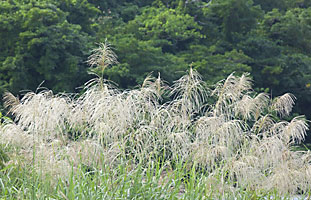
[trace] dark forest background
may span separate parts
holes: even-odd
[[[272,97],[289,92],[297,97],[294,113],[304,114],[309,120],[311,117],[311,0],[180,0],[61,0],[0,0],[0,95],[7,90],[20,95],[22,90],[35,90],[44,81],[42,85],[56,92],[81,92],[78,88],[91,78],[86,61],[92,50],[107,39],[111,43],[120,63],[104,70],[104,77],[113,81],[123,88],[130,88],[140,84],[150,72],[156,77],[160,72],[162,79],[172,82],[185,74],[190,65],[197,70],[209,85],[226,77],[233,72],[238,75],[248,71],[254,79],[254,87],[257,92],[268,92]],[[307,142],[311,142],[310,134]]]

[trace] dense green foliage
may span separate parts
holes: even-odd
[[[293,199],[289,196],[282,196],[275,191],[269,192],[259,192],[257,191],[236,189],[235,191],[224,193],[217,191],[217,186],[221,184],[219,180],[210,180],[206,174],[201,173],[197,173],[193,170],[187,170],[186,165],[180,164],[172,171],[168,166],[162,166],[157,163],[153,163],[146,167],[140,164],[135,168],[129,167],[131,162],[122,162],[116,167],[103,166],[103,170],[95,170],[90,173],[84,171],[83,166],[79,166],[78,172],[75,173],[71,172],[69,180],[60,179],[57,184],[53,185],[53,177],[42,177],[42,175],[36,173],[32,174],[27,171],[24,166],[17,166],[11,165],[5,169],[4,173],[0,173],[0,177],[3,182],[0,187],[0,196],[4,199],[109,199],[186,199],[235,199],[251,199],[256,200],[268,198],[273,199]]]
[[[72,90],[79,85],[85,80],[86,72],[85,64],[83,64],[88,47],[91,37],[84,31],[82,26],[71,23],[66,19],[71,16],[64,10],[60,10],[61,6],[52,2],[44,1],[1,1],[0,31],[1,49],[0,53],[1,89],[9,89],[16,92],[22,89],[32,89],[38,87],[42,81],[47,81],[43,86],[53,88],[57,91]]]
[[[120,1],[72,0],[59,1],[53,0],[7,0],[0,2],[0,93],[8,89],[16,93],[23,89],[35,89],[44,81],[43,86],[54,90],[71,92],[77,87],[82,85],[88,77],[88,66],[85,62],[92,48],[107,38],[112,45],[118,57],[119,64],[106,69],[103,74],[123,88],[128,88],[141,84],[146,75],[152,72],[156,75],[160,73],[163,78],[170,82],[182,76],[190,65],[200,73],[209,84],[224,78],[234,71],[238,75],[249,71],[254,78],[254,83],[256,91],[269,91],[273,97],[290,91],[298,98],[296,112],[305,114],[310,118],[311,109],[310,105],[311,101],[311,65],[311,13],[311,0],[198,0],[194,1],[178,0],[169,1],[165,0],[124,0]]]

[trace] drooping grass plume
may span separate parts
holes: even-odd
[[[113,52],[111,45],[106,39],[105,42],[106,43],[100,43],[98,48],[92,50],[92,54],[88,57],[87,63],[92,67],[90,68],[99,68],[101,73],[108,67],[110,66],[118,63],[117,59],[117,55]]]

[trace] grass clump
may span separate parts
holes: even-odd
[[[289,121],[278,120],[289,115],[294,104],[294,95],[288,94],[272,99],[265,93],[256,94],[252,89],[251,80],[247,73],[239,77],[232,74],[225,80],[219,82],[211,87],[206,86],[197,72],[191,68],[188,73],[169,87],[159,78],[147,77],[141,86],[135,89],[122,91],[101,77],[96,78],[86,83],[84,93],[78,97],[66,95],[55,95],[47,89],[37,93],[30,92],[19,100],[8,92],[5,96],[6,105],[14,120],[1,126],[0,140],[2,145],[10,148],[9,154],[10,160],[5,162],[5,170],[1,172],[2,187],[1,191],[2,197],[29,198],[31,189],[37,198],[119,199],[166,199],[241,198],[284,197],[299,194],[306,195],[310,194],[311,174],[311,155],[309,151],[292,151],[291,147],[303,141],[308,127],[304,116],[298,116]],[[17,166],[26,169],[31,169],[33,173],[21,175],[17,189],[10,173]],[[115,54],[106,62],[100,58],[100,51],[96,50],[94,56],[90,58],[90,63],[97,66],[101,63],[111,65],[115,60]],[[162,102],[162,96],[170,96],[170,101]]]

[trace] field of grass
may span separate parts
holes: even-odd
[[[257,191],[226,186],[220,181],[221,177],[218,179],[210,177],[208,174],[198,173],[195,169],[187,170],[185,165],[181,164],[177,164],[173,169],[168,166],[160,166],[159,163],[150,163],[147,167],[140,164],[133,164],[126,161],[112,168],[109,166],[101,166],[103,170],[88,170],[83,164],[68,174],[68,177],[55,180],[55,177],[47,176],[39,172],[28,171],[32,167],[26,168],[16,165],[11,165],[2,170],[1,177],[1,194],[2,199],[261,199],[269,197],[271,199],[283,199],[277,191],[273,190],[269,191]],[[284,196],[289,198],[291,196]]]
[[[232,74],[226,79],[212,86],[206,86],[197,72],[191,68],[187,74],[170,86],[158,78],[147,77],[141,86],[131,90],[120,91],[115,85],[99,76],[86,84],[82,95],[63,94],[54,95],[52,91],[42,89],[38,92],[29,92],[19,99],[8,93],[4,96],[5,105],[13,120],[3,118],[0,133],[1,154],[0,171],[0,199],[272,199],[292,198],[298,194],[302,198],[310,198],[311,172],[311,152],[293,147],[303,141],[308,127],[304,116],[297,116],[289,121],[281,120],[290,115],[295,99],[294,95],[288,94],[272,99],[265,93],[256,94],[252,89],[251,79],[245,74],[239,77]],[[96,64],[97,56],[92,56],[90,65]],[[107,60],[115,63],[113,55]]]

